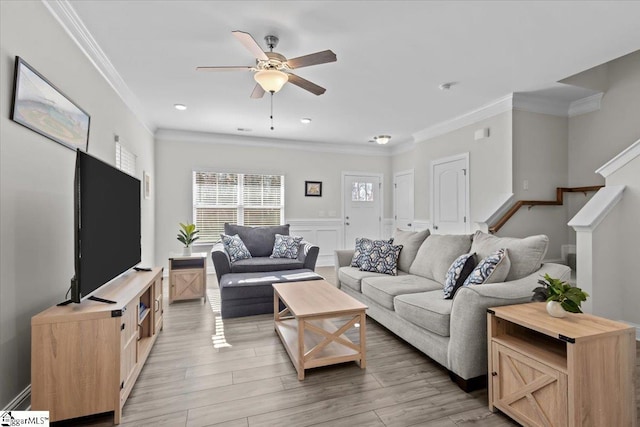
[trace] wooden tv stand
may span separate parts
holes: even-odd
[[[50,422],[114,411],[114,424],[119,424],[123,407],[162,327],[163,313],[163,299],[162,268],[154,268],[148,272],[130,272],[98,290],[95,296],[117,302],[111,305],[85,299],[81,304],[52,307],[32,317],[31,384],[31,410],[50,410]]]

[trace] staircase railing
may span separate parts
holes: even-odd
[[[604,186],[587,186],[583,187],[558,187],[556,190],[556,200],[549,201],[531,200],[519,200],[493,225],[489,229],[490,233],[495,233],[500,230],[511,217],[523,206],[529,206],[529,210],[534,206],[554,206],[563,205],[563,194],[568,193],[583,192],[586,197],[587,192],[597,191]]]

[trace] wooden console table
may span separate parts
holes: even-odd
[[[637,426],[634,386],[636,356],[635,329],[625,324],[587,314],[570,314],[561,319],[552,317],[546,312],[545,303],[530,303],[488,309],[489,407],[492,411],[497,408],[525,426],[573,426]]]

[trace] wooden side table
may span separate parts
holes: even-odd
[[[206,300],[206,277],[207,253],[194,253],[188,257],[181,254],[171,254],[169,261],[169,303],[179,300],[186,300],[202,298],[204,303]]]
[[[488,309],[489,409],[493,411],[497,408],[523,425],[532,426],[637,426],[634,386],[636,357],[635,328],[625,324],[587,314],[570,314],[561,319],[552,317],[546,312],[545,303],[530,303]]]

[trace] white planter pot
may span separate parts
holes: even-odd
[[[190,247],[184,247],[183,250],[183,256],[191,256],[192,254],[192,248]]]
[[[563,318],[566,317],[567,313],[562,307],[560,303],[556,301],[549,301],[548,303],[547,301],[546,309],[549,315],[553,317],[559,318]]]

